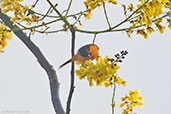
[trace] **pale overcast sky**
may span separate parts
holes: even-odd
[[[127,81],[127,87],[117,86],[116,97],[116,114],[121,114],[121,109],[118,107],[121,102],[120,98],[128,93],[129,90],[140,90],[140,94],[144,97],[145,104],[143,109],[136,108],[135,112],[138,114],[159,114],[170,113],[171,91],[170,92],[171,80],[171,59],[171,44],[171,33],[169,29],[166,29],[163,35],[158,32],[152,33],[147,40],[139,35],[133,34],[131,39],[123,32],[108,33],[97,35],[96,43],[100,49],[100,54],[103,58],[106,55],[112,56],[116,53],[126,49],[129,52],[121,66],[121,68],[118,72],[120,77]],[[3,54],[0,54],[0,114],[10,114],[5,111],[12,111],[16,114],[55,114],[51,101],[50,95],[48,78],[45,71],[41,67],[34,56],[20,40],[14,35],[13,39],[9,43]],[[60,70],[57,69],[59,65],[71,57],[71,36],[69,32],[63,32],[59,33],[46,35],[37,34],[32,37],[33,42],[39,47],[49,61],[54,67],[56,69],[59,80],[61,84],[60,91],[60,96],[62,104],[65,108],[69,90],[70,80],[70,64]],[[79,80],[77,76],[75,79],[75,89],[72,101],[71,110],[71,114],[111,114],[111,100],[113,88],[97,87],[89,87],[87,80]],[[102,8],[98,8],[93,13],[92,19],[87,21],[82,21],[83,25],[82,28],[89,30],[99,30],[107,27],[106,22],[103,16],[103,12]],[[112,6],[112,8],[108,8],[109,15],[112,26],[124,19],[123,12],[120,1],[118,0],[118,6]],[[80,48],[81,46],[92,42],[93,35],[78,33],[76,33],[76,50]],[[74,0],[70,13],[73,12],[77,12],[84,8],[83,1]],[[45,12],[49,6],[46,0],[40,0],[36,9],[40,12]],[[58,10],[63,11],[66,7],[69,0],[59,1]],[[54,24],[53,27],[56,28],[60,26]],[[129,1],[124,0],[125,3]]]

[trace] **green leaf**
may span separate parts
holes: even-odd
[[[27,16],[29,16],[31,14],[35,14],[35,12],[33,10],[29,9]]]

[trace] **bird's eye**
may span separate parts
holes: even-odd
[[[88,53],[88,57],[90,58],[91,53]]]

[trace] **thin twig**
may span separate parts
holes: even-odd
[[[72,2],[72,0],[70,0],[70,2],[66,12],[65,17],[66,18],[70,9]]]
[[[105,4],[106,3],[103,3],[103,7],[106,20],[109,27],[110,30],[111,28],[111,26],[108,18],[106,9]]]
[[[44,16],[40,19],[39,20],[39,21],[42,20],[46,17],[47,17],[48,13],[50,12],[52,7],[50,7],[46,13],[47,14],[43,15]]]
[[[68,15],[67,17],[75,17],[73,16],[80,15],[82,13],[83,14],[87,12],[89,10],[84,10],[86,11],[83,11],[73,14]],[[46,14],[46,17],[55,18],[61,18],[59,16],[47,15]],[[45,16],[44,14],[34,11],[34,13],[40,16]]]
[[[93,41],[93,45],[95,42],[95,41],[97,33],[95,33],[94,36]]]
[[[82,12],[77,19],[73,24],[74,25],[79,21],[82,15]]]
[[[46,33],[47,34],[60,32],[67,32],[63,29],[58,30],[48,31],[44,32],[39,30],[34,30],[35,32],[42,33]]]
[[[47,25],[52,24],[56,22],[62,20],[60,19],[55,19],[57,20],[48,21],[50,22],[40,24],[40,25],[29,27],[27,27],[19,23],[16,23],[19,25],[23,27],[23,28],[19,30],[22,30],[33,29],[41,27]],[[13,29],[13,31],[14,31],[14,30]]]
[[[142,13],[140,14],[135,16],[127,20],[130,21],[131,21],[131,20],[136,18],[142,15]]]
[[[115,110],[114,112],[115,106],[115,98],[116,88],[116,84],[114,83],[113,91],[112,102],[112,114],[114,114]]]
[[[63,16],[62,15],[56,8],[50,1],[51,0],[47,0],[47,1],[50,5],[55,11],[64,22],[70,29],[71,27],[71,26],[67,19]]]
[[[37,1],[33,4],[32,8],[34,8],[37,4],[39,0],[35,0]]]

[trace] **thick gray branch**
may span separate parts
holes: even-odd
[[[59,96],[59,84],[56,73],[52,66],[51,66],[47,60],[36,45],[31,41],[29,37],[26,36],[26,34],[24,34],[21,30],[20,31],[18,26],[13,26],[13,23],[11,22],[9,17],[5,15],[1,12],[1,8],[0,11],[0,16],[1,20],[5,23],[6,27],[7,25],[10,29],[14,30],[12,29],[18,29],[18,31],[14,31],[14,34],[28,47],[33,54],[38,60],[38,61],[42,67],[43,67],[47,74],[49,79],[50,84],[51,96],[52,101],[56,114],[65,114],[65,113],[61,104]]]

